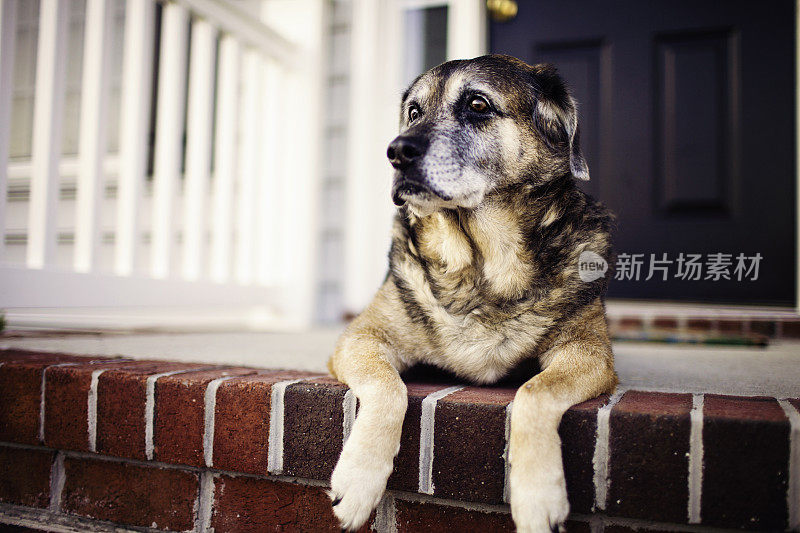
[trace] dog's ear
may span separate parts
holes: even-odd
[[[550,148],[558,151],[566,149],[569,154],[571,172],[574,177],[581,180],[589,180],[589,170],[580,148],[580,133],[578,123],[577,106],[557,72],[556,68],[548,64],[535,65],[533,80],[535,104],[533,109],[535,125]]]

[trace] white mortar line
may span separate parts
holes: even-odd
[[[435,411],[437,402],[446,396],[464,388],[464,386],[452,386],[447,388],[439,390],[430,394],[423,399],[421,407],[420,441],[419,464],[419,477],[418,492],[426,494],[433,494],[434,490],[432,475],[434,452]]]
[[[69,366],[74,366],[78,364],[77,362],[71,362],[69,363],[62,363],[48,366],[44,368],[42,372],[40,394],[40,403],[39,420],[38,435],[39,441],[43,443],[45,439],[45,410],[46,398],[45,400],[46,392],[46,379],[47,371],[51,368]]]
[[[238,376],[224,376],[215,379],[209,382],[204,394],[204,425],[203,446],[205,466],[209,467],[213,467],[213,446],[215,431],[215,414],[217,390],[222,383]]]
[[[692,409],[690,415],[690,430],[688,472],[688,498],[687,511],[689,523],[701,523],[702,484],[703,478],[704,451],[703,446],[703,416],[704,394],[694,394]]]
[[[56,512],[60,511],[61,500],[63,489],[65,483],[64,460],[64,454],[61,452],[57,452],[54,460],[51,466],[50,483],[50,495],[49,510]]]
[[[88,397],[87,423],[88,433],[88,444],[90,452],[96,452],[97,424],[97,404],[98,394],[99,376],[109,369],[100,369],[92,372],[91,381]]]
[[[349,437],[357,414],[357,399],[352,389],[348,389],[344,395],[343,404],[343,446]]]
[[[271,474],[281,474],[283,469],[283,459],[284,449],[283,445],[284,435],[284,401],[285,391],[288,386],[308,378],[296,379],[283,381],[273,384],[271,388],[271,406],[268,445],[268,472]]]
[[[509,479],[510,469],[510,444],[511,418],[513,405],[513,401],[506,406],[505,429],[505,445],[503,457],[504,457],[504,475],[503,498],[503,502],[509,503],[510,499]]]
[[[385,493],[381,499],[376,510],[376,517],[370,530],[380,533],[397,533],[395,498],[391,494]]]
[[[215,494],[215,480],[217,475],[209,471],[202,471],[200,474],[200,488],[198,496],[195,525],[194,531],[200,533],[204,533],[211,530],[211,519]]]
[[[206,370],[211,370],[208,368],[191,368],[187,369],[177,370],[155,374],[148,376],[146,382],[145,426],[145,450],[147,460],[153,460],[154,450],[154,442],[153,444],[154,430],[155,398],[155,386],[158,379],[168,376],[185,373]]]
[[[609,459],[610,414],[613,408],[627,391],[618,388],[618,391],[611,396],[607,404],[599,409],[597,413],[597,429],[595,450],[593,458],[594,474],[595,498],[595,508],[605,511],[609,479],[608,475]]]
[[[787,504],[790,530],[800,531],[800,413],[791,403],[786,400],[779,400],[778,402],[784,410],[790,422],[790,444],[789,467],[789,484],[787,492]]]

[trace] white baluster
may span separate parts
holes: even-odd
[[[87,0],[86,7],[83,67],[81,93],[79,151],[79,167],[76,204],[74,267],[77,272],[88,272],[96,270],[101,243],[100,211],[104,186],[103,166],[106,155],[106,127],[111,53],[108,45],[113,19],[112,6],[110,0]]]
[[[261,98],[261,75],[259,54],[254,50],[246,50],[243,59],[243,85],[242,105],[240,109],[241,133],[239,157],[236,246],[236,280],[242,284],[250,284],[253,278],[254,262],[256,195],[256,186],[259,176],[259,161],[260,153],[259,138],[261,118],[260,110]]]
[[[181,172],[183,148],[183,132],[185,101],[187,26],[187,12],[181,5],[168,3],[163,6],[156,129],[153,200],[153,219],[151,253],[151,275],[156,278],[165,278],[169,276],[171,267],[171,254],[174,243],[173,209]]]
[[[237,169],[237,156],[236,149],[238,125],[238,91],[240,76],[240,48],[235,38],[225,34],[221,39],[219,49],[218,88],[216,114],[215,149],[215,168],[213,186],[211,217],[211,249],[210,260],[211,280],[224,283],[230,279],[231,263],[233,215],[233,184]]]
[[[17,11],[17,0],[0,0],[0,7],[0,260],[4,259],[5,229],[5,212],[7,197],[7,178],[10,132],[11,102],[13,91],[13,80]]]
[[[132,275],[139,250],[139,213],[147,167],[149,127],[151,104],[151,88],[153,72],[154,6],[153,0],[126,0],[125,26],[120,107],[120,166],[118,184],[115,247],[115,273],[122,276]]]
[[[198,280],[203,273],[202,262],[208,219],[206,215],[206,199],[210,177],[214,74],[216,30],[206,21],[198,20],[193,23],[191,49],[188,102],[186,171],[184,192],[183,241],[183,277],[188,280]]]
[[[27,265],[31,268],[42,268],[54,263],[56,242],[55,219],[59,188],[59,165],[61,153],[61,144],[64,91],[65,58],[70,0],[41,0],[40,9],[32,141],[32,166],[28,226]]]
[[[277,283],[279,269],[279,262],[275,252],[280,249],[279,238],[281,205],[285,183],[283,176],[284,155],[286,141],[282,124],[285,116],[283,112],[285,95],[283,89],[286,74],[284,69],[273,60],[267,58],[263,63],[264,88],[262,109],[264,130],[260,144],[261,151],[261,178],[258,183],[258,203],[256,211],[257,225],[256,261],[258,283],[264,286]]]

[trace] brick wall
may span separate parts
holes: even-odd
[[[61,526],[62,530],[112,530],[117,527],[181,531],[337,531],[325,488],[356,406],[346,387],[326,377],[306,373],[116,359],[96,360],[66,355],[0,351],[0,523],[36,528]],[[706,531],[741,528],[774,531],[797,525],[800,502],[800,399],[748,398],[629,391],[584,402],[567,411],[560,428],[568,490],[573,512],[569,531]],[[409,404],[400,450],[386,495],[364,531],[513,531],[506,501],[505,454],[509,406],[515,390],[506,388],[453,387],[448,395],[440,393],[453,383],[409,383]],[[431,458],[429,494],[420,493],[420,458]],[[434,432],[420,435],[423,417],[434,417]]]

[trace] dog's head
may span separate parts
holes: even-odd
[[[469,60],[450,61],[434,68],[417,78],[403,95],[400,122],[401,134],[390,143],[386,154],[395,170],[392,193],[395,205],[407,204],[417,215],[424,215],[441,208],[475,208],[493,190],[522,183],[537,184],[568,173],[579,179],[588,179],[588,168],[580,151],[576,105],[554,67],[545,64],[532,66],[510,56],[488,55]]]

